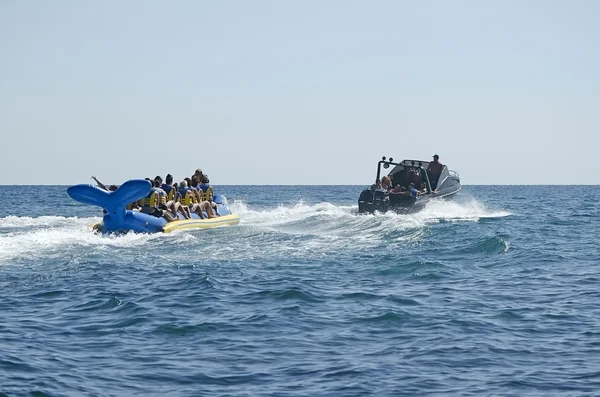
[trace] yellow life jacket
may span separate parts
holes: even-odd
[[[159,202],[161,205],[165,205],[167,201],[167,199],[166,201],[167,195],[165,191],[161,189],[162,190],[157,191],[157,193],[159,197]]]
[[[204,200],[208,201],[212,201],[214,196],[214,194],[212,186],[209,186],[204,193]]]
[[[141,200],[141,206],[144,207],[156,207],[158,202],[157,198],[158,194],[155,190],[151,190],[149,194]]]
[[[197,189],[193,187],[189,189],[192,197],[193,203],[198,203],[198,200]]]
[[[162,189],[167,193],[167,201],[171,201],[174,200],[175,190],[173,186],[169,185],[162,185]]]
[[[189,189],[185,189],[185,193],[182,195],[181,193],[179,196],[179,202],[184,205],[189,206],[191,206],[194,202],[193,197],[194,199],[194,195],[192,193],[191,189],[187,188]]]

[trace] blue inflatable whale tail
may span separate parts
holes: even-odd
[[[144,197],[149,193],[152,186],[150,182],[146,180],[129,180],[121,185],[116,191],[112,192],[107,191],[95,186],[84,184],[76,185],[68,188],[67,192],[70,197],[79,202],[98,206],[102,208],[116,221],[121,220],[125,217],[127,205]]]

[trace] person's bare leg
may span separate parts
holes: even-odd
[[[203,208],[206,212],[208,216],[209,220],[211,218],[214,218],[214,212],[213,212],[211,204],[207,201],[203,201],[202,204]]]
[[[191,211],[194,212],[199,215],[200,218],[203,219],[205,218],[202,211],[201,205],[197,203],[195,203],[192,208]]]
[[[170,201],[166,203],[166,205],[171,214],[174,218],[179,219],[177,208],[174,201]]]
[[[163,216],[168,222],[172,222],[176,219],[166,210],[163,210]]]
[[[176,202],[174,202],[174,206],[177,214],[179,215],[179,214],[183,215],[184,219],[187,219],[187,217],[185,213],[182,209],[180,204]]]
[[[175,201],[174,205],[178,213],[184,214],[183,215],[185,219],[190,219],[190,216],[186,213],[185,209],[180,203],[176,202]]]

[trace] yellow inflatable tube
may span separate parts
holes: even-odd
[[[232,225],[237,225],[240,221],[239,215],[233,214],[207,219],[197,219],[179,220],[167,223],[163,227],[163,232],[167,233],[171,232],[175,230],[192,229],[199,229],[212,228],[221,226]]]

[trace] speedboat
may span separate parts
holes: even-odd
[[[460,177],[458,173],[449,169],[444,165],[439,175],[433,175],[427,171],[429,167],[428,161],[406,159],[398,163],[393,161],[393,157],[388,159],[384,156],[378,163],[376,183],[361,192],[358,201],[359,213],[388,212],[386,211],[403,212],[416,211],[422,209],[426,203],[433,199],[453,196],[461,190]],[[387,175],[391,181],[391,190],[381,185],[382,168],[386,170],[393,167]],[[411,191],[411,183],[418,192],[415,196]]]
[[[238,224],[240,220],[238,215],[232,213],[229,207],[225,196],[215,193],[212,201],[217,204],[217,211],[220,216],[209,218],[205,212],[203,219],[196,213],[191,213],[191,219],[168,221],[162,217],[157,217],[134,210],[127,210],[127,205],[147,196],[153,186],[148,180],[129,180],[121,185],[114,191],[109,191],[87,184],[82,184],[69,187],[66,191],[70,197],[79,202],[97,206],[103,208],[104,214],[102,222],[94,226],[95,230],[103,233],[126,232],[130,231],[146,233],[167,232],[183,229],[210,228],[221,226]]]

